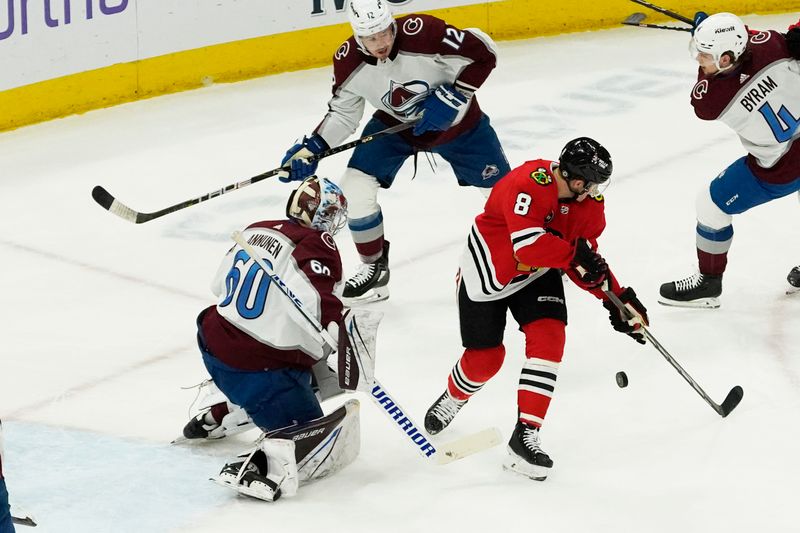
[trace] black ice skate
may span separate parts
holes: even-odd
[[[342,301],[349,306],[385,300],[389,297],[388,285],[390,274],[388,260],[389,242],[384,239],[382,254],[374,263],[362,264],[357,273],[346,282],[343,292]]]
[[[785,292],[788,294],[792,294],[800,291],[800,266],[794,266],[790,272],[787,277],[787,281],[792,287]]]
[[[220,424],[215,422],[211,416],[210,411],[204,411],[195,416],[187,423],[183,429],[183,437],[186,439],[215,439],[225,437],[224,431],[216,431],[222,428]],[[207,422],[208,419],[212,419],[212,422]]]
[[[509,455],[504,464],[504,468],[528,477],[532,479],[541,481],[545,480],[554,463],[542,449],[539,437],[539,428],[522,423],[518,421],[508,444]]]
[[[280,483],[268,478],[266,474],[269,468],[267,459],[264,453],[258,450],[248,459],[241,456],[239,458],[244,460],[232,462],[225,465],[218,476],[211,479],[219,484],[236,490],[242,494],[266,501],[277,501],[282,495]]]
[[[447,390],[446,390],[427,411],[424,421],[425,429],[429,434],[434,435],[440,432],[450,424],[458,412],[467,402],[467,400],[458,400],[452,397]]]
[[[697,273],[691,276],[677,281],[661,284],[659,303],[669,306],[703,308],[720,308],[720,302],[719,297],[722,291],[722,275],[712,275]]]

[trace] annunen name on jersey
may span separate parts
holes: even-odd
[[[757,104],[764,100],[771,91],[777,88],[778,84],[768,75],[765,79],[760,79],[756,86],[748,91],[740,101],[741,105],[749,112],[755,109]]]
[[[283,245],[274,237],[263,234],[255,234],[250,236],[247,242],[252,246],[256,246],[265,250],[274,257],[277,257],[283,249]]]

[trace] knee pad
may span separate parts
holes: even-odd
[[[505,354],[505,349],[503,345],[486,349],[466,349],[460,361],[460,367],[466,378],[473,382],[478,382],[483,383],[487,381],[497,373],[502,366]]]
[[[375,177],[353,168],[347,168],[340,185],[348,204],[348,219],[355,219],[364,218],[374,214],[381,210],[377,202],[377,193],[380,188],[380,184]]]
[[[562,321],[554,319],[547,318],[536,320],[521,327],[525,334],[526,342],[526,349],[525,353],[527,358],[534,357],[553,362],[558,363],[562,360],[566,336],[565,331],[565,325]]]
[[[698,223],[706,227],[716,230],[723,229],[732,224],[732,216],[722,211],[720,207],[715,204],[711,196],[710,187],[706,187],[698,193],[696,200],[696,214]]]

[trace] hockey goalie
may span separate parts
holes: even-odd
[[[346,221],[346,201],[337,185],[312,175],[290,194],[286,210],[286,219],[262,221],[250,225],[241,233],[248,246],[272,272],[267,272],[239,243],[226,253],[211,287],[219,302],[202,311],[198,318],[198,343],[206,369],[212,377],[201,386],[200,412],[185,425],[182,440],[216,440],[256,426],[264,432],[253,447],[224,466],[215,481],[242,494],[267,501],[294,495],[301,483],[327,476],[350,464],[360,452],[359,402],[353,398],[325,416],[319,402],[348,391],[370,391],[374,376],[375,333],[382,314],[365,310],[345,311],[336,293],[342,278],[341,259],[333,237]],[[300,306],[328,329],[325,336],[336,341],[333,346],[301,316]]]

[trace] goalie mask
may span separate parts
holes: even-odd
[[[722,68],[719,63],[722,56],[726,53],[730,55],[732,64],[736,62],[745,51],[749,37],[746,26],[740,18],[730,13],[718,13],[708,17],[697,26],[689,46],[691,56],[696,59],[701,52],[711,55],[717,70],[726,70],[731,67]]]
[[[287,204],[286,213],[287,217],[306,227],[320,231],[324,231],[334,235],[345,226],[347,213],[347,202],[340,188],[328,179],[312,176],[302,182],[298,188],[291,193]]]
[[[562,176],[568,180],[582,179],[585,183],[587,192],[593,197],[597,196],[602,192],[600,185],[604,189],[612,173],[613,167],[609,152],[598,142],[588,137],[580,137],[567,143],[560,154],[559,165]]]

